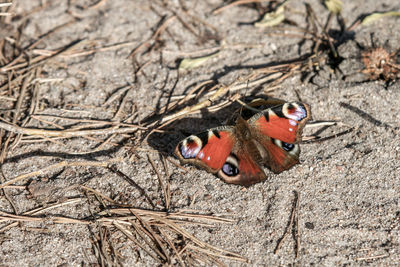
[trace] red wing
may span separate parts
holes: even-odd
[[[298,144],[285,143],[277,139],[273,139],[266,137],[262,138],[262,140],[259,140],[266,150],[267,154],[264,160],[264,164],[268,165],[271,170],[275,173],[279,173],[290,168],[299,162],[300,149]]]
[[[269,137],[283,141],[283,142],[292,144],[300,141],[302,129],[307,121],[311,116],[309,106],[305,104],[294,102],[276,106],[259,113],[252,117],[248,121],[252,128],[257,132]]]
[[[256,183],[260,182],[266,179],[266,175],[264,171],[252,158],[250,154],[243,151],[235,154],[229,155],[226,162],[218,173],[219,177],[223,179],[227,183],[231,183],[245,186],[249,186]]]
[[[187,163],[192,163],[204,168],[208,171],[214,173],[221,169],[232,150],[234,143],[234,139],[232,131],[232,127],[219,127],[217,128],[213,128],[199,134],[189,136],[179,143],[175,150],[175,153],[182,162]]]

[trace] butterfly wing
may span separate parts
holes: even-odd
[[[209,172],[217,174],[222,179],[228,183],[238,184],[248,186],[266,179],[265,173],[253,157],[253,152],[249,150],[252,146],[237,138],[235,131],[236,127],[225,126],[211,129],[196,135],[191,135],[180,142],[175,149],[175,153],[182,163],[191,163],[205,169]]]
[[[206,169],[208,172],[217,173],[222,167],[226,161],[234,145],[233,127],[227,126],[213,128],[201,133],[187,137],[178,144],[174,152],[183,163],[191,163]]]
[[[264,164],[268,165],[273,172],[278,173],[288,169],[299,162],[300,149],[298,143],[301,139],[302,131],[306,122],[310,119],[311,115],[310,109],[307,104],[296,102],[283,103],[285,104],[275,106],[258,113],[249,119],[248,122],[252,130],[253,136],[265,149],[265,153],[263,157]]]

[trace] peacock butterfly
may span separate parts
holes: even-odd
[[[302,129],[311,116],[310,105],[298,102],[286,102],[281,99],[256,99],[240,110],[234,126],[220,126],[195,135],[191,135],[180,142],[175,149],[175,153],[182,163],[192,163],[203,168],[208,172],[216,174],[226,182],[246,186],[263,181],[267,178],[262,166],[266,165],[275,173],[279,173],[290,168],[299,162],[300,149],[298,144],[301,139]]]

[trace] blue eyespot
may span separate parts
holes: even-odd
[[[231,163],[229,162],[225,162],[225,163],[222,168],[223,173],[227,175],[228,176],[235,176],[239,174],[239,169]]]
[[[290,143],[282,142],[281,143],[282,148],[286,151],[290,151],[294,149],[295,145]]]

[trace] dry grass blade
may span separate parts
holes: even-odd
[[[212,104],[228,92],[232,92],[266,83],[272,81],[273,86],[281,82],[285,79],[294,74],[294,72],[301,66],[296,64],[288,65],[287,63],[282,65],[276,66],[255,71],[251,74],[244,78],[239,79],[228,86],[223,86],[214,91],[211,91],[205,95],[207,99],[199,103],[189,107],[184,108],[173,114],[163,117],[160,122],[162,125],[157,128],[159,129],[167,125],[176,120],[189,115],[194,114],[205,108],[211,109],[214,111],[218,110],[232,102],[236,101],[240,98],[240,94],[235,94],[223,103],[218,104],[213,107],[210,107]],[[197,96],[195,93],[190,95],[180,97],[188,100]],[[284,68],[289,69],[289,73],[283,74]]]
[[[254,3],[264,2],[268,2],[271,0],[239,0],[234,2],[233,2],[227,5],[217,9],[214,12],[213,10],[213,15],[215,15],[222,12],[223,11],[227,9],[235,6],[247,4]]]
[[[154,242],[154,243],[159,250],[161,255],[163,255],[163,259],[167,261],[168,262],[170,262],[170,258],[168,254],[167,248],[164,245],[162,241],[162,237],[159,235],[157,230],[153,230],[150,224],[140,216],[132,211],[132,212],[134,215],[138,220],[142,226],[145,231],[146,235],[150,237]]]
[[[24,62],[16,66],[23,58],[28,52],[29,51],[33,49],[41,43],[44,42],[42,41],[58,31],[76,22],[76,20],[72,20],[70,21],[65,23],[54,28],[48,32],[44,34],[36,41],[24,49],[23,50],[18,57],[15,58],[10,62],[1,68],[0,67],[0,72],[7,72],[7,71],[19,69],[19,68],[29,66],[29,70],[37,66],[29,65],[35,63],[36,63],[45,59],[49,59],[50,58],[58,55],[66,51],[72,47],[68,46],[65,49],[54,55],[52,55],[48,57],[38,57],[34,59],[33,59],[28,62],[28,59],[24,60]]]
[[[164,186],[164,181],[163,183],[162,177],[157,168],[153,160],[149,154],[147,154],[148,159],[153,168],[153,169],[156,173],[159,183],[163,193],[164,199],[165,209],[169,211],[170,197],[166,186]]]
[[[8,7],[12,5],[12,3],[0,3],[0,8],[4,7]],[[12,14],[8,12],[0,12],[0,16],[11,16]]]
[[[186,247],[186,250],[193,250],[207,255],[214,256],[231,260],[239,261],[244,262],[248,262],[247,259],[241,258],[241,257],[225,255],[225,254],[215,252],[211,250],[202,248],[197,246],[194,246],[190,244],[189,243]]]
[[[170,182],[170,174],[168,169],[168,165],[165,156],[161,154],[161,156],[165,172],[166,176],[166,186],[165,190],[166,198],[166,207],[168,211],[170,206],[171,201],[171,197]]]
[[[114,220],[113,225],[123,233],[132,241],[139,247],[141,248],[150,256],[155,260],[160,263],[161,263],[160,259],[155,255],[148,250],[147,250],[145,246],[144,246],[139,242],[136,239],[132,233],[127,229],[119,223],[116,220],[115,222]]]
[[[187,214],[180,212],[170,214],[165,212],[161,212],[146,210],[129,208],[123,209],[112,209],[99,213],[108,216],[98,218],[90,221],[59,216],[49,216],[33,217],[57,207],[74,204],[84,201],[85,200],[81,198],[77,199],[71,199],[64,202],[46,207],[40,208],[18,215],[0,212],[0,222],[13,221],[4,227],[0,228],[0,233],[18,225],[18,222],[34,222],[41,223],[50,221],[57,224],[80,224],[87,225],[95,223],[105,227],[113,226],[117,229],[155,260],[160,263],[173,263],[172,256],[183,266],[185,265],[185,258],[194,251],[207,257],[216,257],[243,262],[247,262],[246,259],[235,253],[224,250],[208,244],[196,238],[174,222],[183,218],[201,218],[216,222],[232,222],[232,220],[220,218],[215,216],[195,214]],[[175,246],[180,235],[189,242],[183,250]],[[129,214],[128,211],[130,216],[121,217],[120,214]],[[119,214],[119,215],[109,217],[110,214]],[[140,235],[140,240],[135,237]],[[99,197],[104,197],[100,193]],[[215,261],[215,259],[209,259]]]
[[[148,246],[150,248],[158,255],[161,259],[166,260],[166,256],[164,252],[159,249],[158,242],[156,243],[156,241],[154,238],[153,233],[150,232],[141,225],[138,223],[136,223],[133,219],[128,221],[130,222],[130,223],[133,228],[134,228],[136,232]]]
[[[24,180],[33,177],[40,175],[48,171],[52,171],[58,168],[66,167],[79,166],[83,166],[88,167],[92,166],[101,167],[107,167],[111,164],[113,164],[117,162],[122,162],[122,158],[117,158],[107,161],[100,162],[98,161],[81,161],[73,162],[63,161],[49,166],[44,168],[37,171],[31,172],[26,174],[20,175],[15,178],[1,184],[0,183],[0,188],[3,188],[7,186]]]
[[[211,245],[198,239],[180,226],[179,223],[186,221],[192,225],[200,225],[199,221],[207,221],[217,223],[230,223],[234,220],[209,215],[193,214],[182,212],[169,213],[165,212],[131,208],[121,208],[117,209],[108,209],[98,214],[101,216],[108,215],[108,217],[99,218],[97,221],[103,225],[114,226],[116,221],[119,225],[119,229],[131,238],[135,236],[134,231],[146,244],[146,252],[152,255],[149,249],[158,255],[162,260],[171,263],[173,258],[176,258],[180,264],[184,264],[193,251],[200,253],[205,257],[215,257],[244,262],[248,260],[235,253],[227,251]],[[186,244],[185,248],[180,249],[174,245],[179,237],[184,239]],[[133,226],[134,232],[130,231],[126,226]],[[144,247],[143,243],[140,247]],[[188,248],[192,249],[189,252]],[[135,238],[134,240],[139,241]]]
[[[391,16],[400,16],[400,12],[394,11],[391,11],[387,12],[376,12],[369,15],[364,18],[361,23],[362,25],[366,25],[384,17]]]
[[[102,106],[104,107],[109,105],[114,101],[118,99],[120,97],[126,94],[127,91],[133,87],[131,85],[127,85],[117,89],[116,92],[115,92],[106,100]]]
[[[52,204],[45,207],[42,207],[38,208],[22,213],[21,215],[26,217],[34,215],[38,215],[45,212],[50,210],[56,208],[68,205],[80,203],[80,202],[84,201],[83,199],[79,198],[75,198],[73,199],[69,199],[63,202],[59,203]],[[6,225],[0,228],[0,233],[18,225],[18,222],[13,222],[11,223]],[[9,215],[8,217],[1,220],[0,219],[0,223],[12,220],[11,220]]]
[[[42,118],[50,118],[58,120],[68,121],[70,122],[89,123],[84,125],[85,128],[92,128],[106,126],[132,127],[138,127],[138,129],[146,129],[146,127],[142,127],[134,124],[124,123],[122,122],[112,121],[93,119],[78,118],[70,117],[66,117],[53,115],[43,114],[34,114],[36,115],[31,115],[31,118],[36,119],[43,122],[50,124],[54,126],[52,123],[46,120],[46,121]],[[74,130],[78,130],[84,126],[78,126],[70,130],[70,131]],[[64,127],[58,125],[55,127],[62,129],[64,129]]]
[[[111,203],[116,204],[114,200],[103,194],[93,189],[83,185],[80,185],[80,186],[82,189],[93,193],[101,198],[106,200]]]
[[[144,129],[146,128],[134,125],[127,127],[119,128],[115,126],[107,128],[100,129],[84,130],[51,130],[31,128],[26,128],[15,125],[5,122],[0,121],[0,128],[13,133],[28,135],[33,136],[35,135],[51,137],[58,137],[67,138],[84,136],[95,135],[107,135],[114,134],[131,133],[136,131],[139,129]]]
[[[159,230],[161,235],[162,235],[165,241],[166,241],[170,248],[172,248],[172,249],[175,254],[174,254],[178,260],[179,264],[183,267],[185,266],[185,263],[183,261],[182,257],[181,257],[179,252],[178,252],[176,247],[173,243],[167,232],[160,228]]]
[[[289,222],[287,226],[283,235],[278,242],[273,254],[277,254],[282,245],[284,241],[291,231],[295,232],[296,230],[292,229],[297,225],[298,221],[298,212],[300,199],[298,191],[294,191],[295,198],[293,207],[291,213]],[[297,233],[294,237],[296,243],[295,250],[295,254],[297,258],[298,254],[300,243],[298,234],[298,230]],[[296,225],[295,223],[296,220]]]
[[[172,95],[171,100],[175,99],[179,99],[181,100],[177,101],[177,105],[180,105],[184,103],[190,99],[195,98],[201,95],[201,94],[206,87],[207,86],[212,84],[215,82],[212,80],[208,80],[206,81],[205,81],[196,86],[187,93],[188,94],[177,96],[173,96]],[[163,110],[162,112],[164,112]],[[195,93],[196,92],[198,93]]]
[[[369,261],[377,259],[385,258],[390,256],[390,254],[383,254],[381,255],[372,256],[366,257],[360,257],[355,260],[359,261]]]
[[[305,128],[311,128],[325,126],[331,126],[339,124],[343,124],[339,121],[311,121],[313,122],[308,122],[305,126]]]
[[[321,128],[311,135],[302,137],[302,142],[307,143],[316,142],[320,142],[332,139],[348,133],[352,132],[355,128],[340,121],[312,121],[305,125],[305,128],[308,129],[312,128],[321,127]],[[336,126],[341,127],[343,126],[349,129],[342,131],[338,133],[333,134],[329,136],[321,137],[320,134],[324,131],[330,127],[331,126]]]
[[[136,43],[134,42],[122,42],[124,43],[111,44],[106,46],[89,49],[85,50],[86,49],[77,50],[79,49],[70,49],[66,52],[61,53],[60,55],[61,50],[54,50],[56,51],[50,50],[36,49],[32,50],[33,54],[46,57],[53,56],[59,53],[59,57],[69,59],[69,58],[80,57],[91,55],[100,52],[105,52],[119,49],[124,47],[128,47],[133,45]]]
[[[50,60],[56,57],[61,55],[77,46],[78,45],[83,41],[81,40],[76,40],[65,46],[56,53],[49,56],[40,56],[36,57],[30,61],[28,61],[9,67],[5,67],[0,70],[5,72],[14,70],[17,74],[21,74],[27,71],[36,69],[37,68],[43,65]]]
[[[322,142],[339,137],[346,134],[350,133],[356,129],[355,127],[352,127],[348,129],[325,137],[315,136],[304,136],[302,139],[303,142],[308,143],[319,142],[317,143]]]
[[[214,53],[214,54],[206,56],[194,58],[186,58],[181,61],[178,68],[181,71],[185,70],[189,70],[200,67],[201,66],[204,64],[210,59],[218,55],[220,53],[218,52]]]
[[[85,200],[81,198],[70,198],[72,199],[68,199],[60,203],[55,203],[45,207],[42,207],[34,209],[23,214],[35,215],[46,212],[52,209],[62,207],[68,205],[79,203]]]
[[[37,218],[30,216],[16,215],[8,213],[1,211],[0,212],[0,221],[6,221],[10,220],[15,221],[21,221],[28,222],[41,221],[44,219],[40,218]]]
[[[10,16],[13,14],[6,12],[0,12],[0,16]]]
[[[119,170],[115,168],[113,166],[109,168],[110,170],[122,178],[127,182],[138,190],[145,198],[154,210],[156,207],[156,206],[143,188],[132,179],[128,176]]]
[[[5,221],[22,222],[47,222],[52,221],[53,223],[64,224],[82,224],[87,225],[92,223],[92,222],[79,219],[75,219],[71,218],[58,216],[47,217],[41,218],[43,217],[24,216],[20,215],[15,215],[3,212],[0,212],[0,216],[1,222]],[[1,227],[0,232],[1,232],[5,229]]]
[[[168,25],[176,19],[176,16],[171,16],[163,22],[163,23],[154,33],[149,39],[141,44],[136,48],[132,51],[128,57],[135,57],[136,55],[142,48],[149,47],[151,43],[155,41],[158,37],[168,26]]]
[[[95,243],[95,248],[97,248],[99,258],[99,262],[101,262],[102,266],[118,266],[115,261],[117,257],[115,257],[115,250],[112,245],[112,242],[110,236],[110,232],[108,228],[99,226],[96,228],[98,229],[98,233],[93,235]]]
[[[127,216],[132,214],[132,211],[141,216],[156,216],[169,219],[180,220],[186,220],[190,219],[197,220],[206,221],[214,223],[233,223],[234,220],[227,218],[210,215],[182,212],[173,212],[157,211],[140,209],[130,208],[117,208],[113,209],[108,209],[107,211],[108,213],[120,216]],[[104,215],[102,212],[100,215]]]
[[[12,5],[12,3],[0,3],[0,8],[3,7],[7,7]]]
[[[195,111],[200,110],[207,107],[211,105],[213,101],[214,101],[229,91],[229,86],[225,86],[218,89],[211,97],[204,101],[193,106],[185,108],[182,110],[176,113],[169,116],[164,117],[161,121],[161,123],[165,123],[187,115]]]
[[[228,251],[219,248],[211,245],[198,239],[182,228],[170,220],[166,219],[156,216],[154,216],[155,219],[165,224],[178,233],[187,238],[194,243],[202,248],[210,250],[215,252],[211,252],[211,253],[215,253],[219,256],[217,257],[222,257],[236,260],[237,261],[247,262],[247,259],[244,258],[238,254]]]

